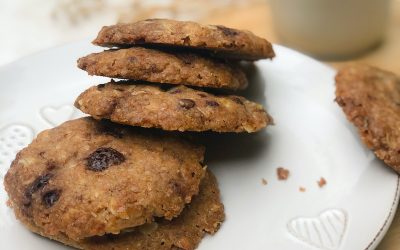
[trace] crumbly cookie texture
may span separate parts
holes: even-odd
[[[155,127],[167,130],[190,131],[205,131],[210,130],[218,132],[255,132],[265,127],[272,122],[272,118],[268,115],[261,105],[255,103],[238,96],[217,96],[201,91],[192,89],[181,85],[167,90],[163,89],[158,86],[134,83],[115,83],[111,82],[104,85],[95,86],[90,88],[81,94],[75,102],[75,106],[84,112],[98,119],[109,119],[113,122],[135,126],[150,127]]]
[[[354,65],[343,68],[339,71],[336,77],[336,101],[341,106],[347,117],[358,129],[361,137],[365,144],[374,151],[376,155],[397,172],[400,173],[400,78],[392,73],[373,67],[365,65]]]
[[[109,234],[104,236],[90,238],[80,241],[73,241],[67,238],[60,238],[54,239],[64,243],[81,249],[96,250],[106,250],[110,249],[117,250],[124,250],[128,249],[135,250],[165,250],[176,249],[191,250],[195,249],[205,235],[216,233],[224,219],[224,207],[221,201],[217,181],[211,172],[207,171],[204,178],[201,183],[199,194],[193,198],[193,200],[183,211],[179,216],[171,221],[164,220],[159,220],[150,224],[128,229],[117,235],[113,235]]]
[[[264,39],[259,37],[248,31],[233,29],[222,26],[204,25],[188,21],[179,21],[163,19],[149,19],[134,23],[124,24],[119,24],[103,27],[96,39],[92,42],[96,45],[108,47],[124,47],[138,45],[149,45],[167,47],[176,47],[198,49],[204,52],[208,52],[217,57],[242,60],[250,60],[250,61],[267,58],[273,58],[275,55],[271,43]]]
[[[162,217],[170,220],[180,214],[187,203],[191,202],[192,196],[198,193],[200,183],[205,171],[202,165],[204,148],[172,135],[166,135],[161,131],[147,130],[119,125],[104,121],[97,121],[91,118],[83,118],[66,122],[58,127],[42,132],[29,146],[18,153],[5,177],[5,187],[9,197],[9,202],[19,220],[29,228],[38,228],[40,234],[50,237],[67,237],[73,240],[109,233],[118,233],[123,229],[151,222],[154,217]]]
[[[78,60],[78,67],[86,71],[91,75],[96,75],[124,79],[141,80],[151,82],[189,85],[193,86],[204,87],[232,89],[234,90],[246,88],[248,83],[245,75],[239,65],[229,62],[225,62],[216,59],[212,59],[195,54],[178,52],[172,53],[164,52],[159,50],[137,47],[133,47],[128,49],[110,50],[98,53],[91,54]]]

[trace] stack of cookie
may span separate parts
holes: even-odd
[[[18,218],[32,231],[47,237],[81,249],[194,249],[206,233],[214,234],[224,219],[224,210],[220,197],[216,179],[203,163],[204,148],[186,138],[185,133],[164,131],[256,132],[271,123],[272,119],[260,105],[239,96],[211,94],[212,87],[234,90],[243,89],[248,85],[245,75],[238,64],[239,60],[254,60],[274,57],[271,44],[247,31],[235,30],[220,26],[205,26],[190,22],[154,19],[130,24],[120,24],[103,28],[93,44],[118,48],[87,56],[79,60],[78,66],[92,74],[127,80],[113,81],[90,88],[80,95],[75,103],[76,107],[92,116],[67,122],[56,128],[42,132],[30,145],[18,154],[5,178],[5,186],[10,198],[9,203]]]
[[[238,63],[239,60],[254,60],[273,57],[274,53],[271,44],[267,41],[247,31],[241,31],[219,26],[206,26],[191,22],[184,22],[169,20],[153,19],[130,24],[119,24],[103,28],[93,43],[97,45],[119,48],[89,55],[78,60],[78,66],[90,74],[129,80],[131,81],[113,82],[90,88],[78,97],[75,106],[85,113],[89,114],[97,119],[109,119],[113,122],[135,126],[160,128],[164,130],[234,132],[255,132],[267,126],[272,120],[265,111],[262,106],[239,96],[225,95],[216,96],[208,91],[206,92],[198,88],[239,90],[246,88],[248,84],[246,77]]]

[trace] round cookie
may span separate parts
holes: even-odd
[[[206,25],[202,25],[194,22],[163,19],[149,19],[127,24],[119,24],[103,27],[94,41],[93,44],[106,47],[124,47],[138,45],[146,45],[162,47],[174,47],[195,49],[203,52],[207,52],[217,57],[241,60],[248,60],[252,61],[267,58],[273,58],[275,55],[271,43],[264,39],[259,37],[248,31],[233,29],[222,26]]]
[[[17,218],[30,228],[38,228],[41,234],[51,237],[65,236],[73,240],[109,233],[118,233],[123,229],[144,224],[152,221],[154,217],[163,217],[169,220],[179,215],[185,206],[197,192],[205,171],[202,165],[204,148],[177,137],[164,134],[160,131],[147,130],[97,121],[91,118],[82,118],[67,122],[58,127],[43,132],[26,148],[21,151],[13,162],[5,178],[5,188],[9,195],[9,202],[15,213]]]
[[[105,84],[91,87],[80,95],[75,102],[75,106],[81,110],[97,119],[109,119],[113,122],[135,126],[150,127],[155,127],[167,130],[190,131],[206,131],[210,130],[218,132],[255,132],[265,127],[272,122],[272,119],[260,105],[238,96],[216,96],[199,90],[195,90],[181,85],[167,90],[154,85],[150,85],[134,83],[128,84],[130,82],[116,83],[113,82]]]
[[[374,151],[377,157],[381,159],[398,173],[400,173],[400,78],[392,73],[365,65],[354,65],[341,69],[336,76],[336,101],[341,106],[347,117],[358,129],[361,137],[365,144]]]
[[[193,200],[183,211],[179,216],[171,221],[161,220],[145,225],[130,229],[117,235],[108,235],[97,237],[88,238],[81,241],[73,241],[67,238],[62,238],[54,239],[80,249],[97,250],[106,250],[110,249],[117,250],[124,250],[128,249],[135,250],[165,250],[176,249],[191,250],[196,248],[206,233],[213,234],[217,232],[224,219],[224,207],[221,201],[217,181],[211,172],[207,171],[205,176],[201,183],[199,194],[193,198]]]
[[[91,75],[96,75],[124,79],[141,80],[151,82],[189,85],[203,87],[233,89],[233,90],[246,88],[248,83],[245,74],[237,64],[210,59],[196,54],[179,52],[173,53],[164,52],[159,50],[137,47],[133,47],[128,49],[110,50],[98,53],[91,54],[78,60],[78,67],[86,71]]]

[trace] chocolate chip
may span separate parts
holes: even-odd
[[[179,102],[179,106],[183,108],[188,110],[189,109],[193,108],[195,106],[195,102],[193,100],[189,99],[180,99]]]
[[[216,26],[219,30],[223,32],[224,35],[229,36],[234,36],[238,35],[238,32],[236,30],[229,28],[226,27],[221,25],[217,25],[219,26]]]
[[[184,38],[182,38],[183,44],[184,45],[190,45],[191,40],[189,36],[188,36]]]
[[[49,208],[54,205],[54,203],[58,201],[60,197],[61,193],[61,190],[53,190],[46,192],[42,197],[42,201],[45,207],[48,208]]]
[[[206,103],[208,106],[215,107],[219,106],[219,103],[215,101],[211,100],[207,100]]]
[[[98,90],[100,90],[104,88],[105,88],[105,84],[98,84],[97,87]]]
[[[32,194],[40,190],[45,186],[47,185],[50,179],[53,175],[51,174],[46,174],[38,177],[30,184],[25,192],[24,202],[23,200],[23,202],[25,206],[30,206],[32,198]]]
[[[109,148],[99,148],[88,156],[87,161],[87,168],[92,171],[102,171],[113,165],[118,165],[125,161],[125,157],[119,152],[116,150],[112,148],[108,147]]]
[[[232,97],[231,99],[235,102],[239,104],[243,105],[243,101],[238,97]]]

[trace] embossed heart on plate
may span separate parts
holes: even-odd
[[[333,250],[338,248],[340,245],[347,226],[347,215],[345,211],[340,209],[330,209],[324,211],[314,218],[304,217],[299,217],[292,220],[287,224],[288,229],[291,234],[299,240],[303,241],[303,242],[318,248],[321,249]]]
[[[32,128],[26,125],[18,124],[12,124],[5,127],[0,130],[0,177],[3,177],[15,156],[20,150],[28,145],[32,141],[34,134],[34,132]]]
[[[40,114],[45,121],[51,126],[54,127],[59,125],[66,121],[71,119],[77,116],[79,114],[78,113],[74,106],[69,104],[65,104],[67,105],[57,106],[59,107],[49,106],[44,107],[40,110]]]

